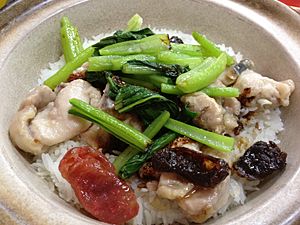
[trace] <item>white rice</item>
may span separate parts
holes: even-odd
[[[168,200],[159,198],[154,191],[144,188],[137,188],[137,181],[131,180],[131,184],[137,196],[137,200],[140,206],[138,215],[128,223],[135,225],[170,224],[175,222],[183,224],[188,224],[188,222],[179,208],[176,203]],[[85,144],[83,143],[71,140],[51,147],[47,153],[43,153],[32,165],[37,172],[46,182],[51,190],[56,191],[61,198],[76,206],[80,205],[70,185],[61,175],[58,168],[60,161],[68,149],[77,146],[81,146]],[[274,110],[267,110],[257,114],[249,120],[244,120],[245,129],[236,137],[236,141],[234,153],[234,158],[240,157],[248,147],[249,147],[255,142],[260,140],[265,141],[274,141],[276,144],[280,142],[276,135],[283,130],[283,124],[280,118],[280,109]],[[244,181],[231,177],[229,191],[230,196],[225,206],[220,209],[216,216],[225,212],[229,208],[244,204],[246,200],[246,196],[245,191],[252,190],[257,190],[258,182],[243,183]],[[51,76],[65,64],[64,59],[62,55],[57,62],[49,63],[49,68],[41,70],[41,74],[37,84],[42,84],[44,80]],[[175,35],[181,37],[185,43],[197,44],[191,36],[178,31],[163,29],[158,30],[154,29],[155,33],[167,33],[171,36]],[[233,52],[233,49],[222,44],[220,48],[236,58],[238,62],[242,59],[242,54]],[[91,38],[91,40],[84,39],[84,48],[95,43],[100,39],[111,34],[102,34]],[[116,156],[106,154],[106,156],[112,163]],[[246,114],[250,109],[244,109],[243,113]]]
[[[50,189],[57,192],[60,197],[66,201],[76,205],[76,204],[80,204],[79,203],[71,186],[62,176],[59,170],[59,164],[68,149],[75,147],[83,146],[87,144],[76,141],[69,140],[69,141],[64,142],[53,146],[48,149],[47,153],[42,153],[40,157],[39,156],[33,164],[32,163],[33,168],[37,171],[37,174],[47,181],[47,183]]]

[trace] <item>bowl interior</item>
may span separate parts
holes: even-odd
[[[47,186],[34,172],[30,165],[11,143],[7,132],[10,121],[20,102],[29,90],[36,85],[40,70],[47,67],[48,63],[57,61],[62,52],[61,51],[59,30],[61,17],[65,15],[77,26],[82,37],[90,38],[94,35],[115,31],[126,26],[126,22],[133,14],[138,13],[144,18],[144,25],[153,27],[177,30],[187,33],[198,31],[205,34],[211,39],[218,43],[223,43],[227,46],[232,46],[235,51],[239,51],[246,57],[252,59],[255,63],[255,70],[278,80],[293,79],[298,85],[300,68],[295,61],[295,56],[283,41],[284,36],[272,21],[267,21],[268,13],[273,13],[277,10],[286,10],[275,3],[271,5],[274,12],[264,12],[263,8],[254,9],[247,5],[246,1],[244,6],[233,1],[226,1],[228,5],[223,4],[218,1],[203,1],[181,0],[165,1],[154,0],[149,5],[147,1],[96,0],[92,1],[66,1],[59,6],[51,5],[41,11],[12,29],[9,37],[14,37],[13,40],[5,40],[11,47],[2,60],[2,64],[0,68],[1,79],[0,86],[1,93],[0,98],[3,107],[0,107],[0,117],[1,131],[0,142],[6,166],[12,170],[12,176],[17,176],[20,183],[26,188],[30,189],[29,193],[36,196],[38,202],[43,201],[48,210],[59,207],[64,217],[72,217],[84,224],[100,224],[81,214],[74,209],[49,190]],[[300,116],[297,112],[300,103],[296,99],[300,96],[300,92],[297,88],[291,99],[291,105],[286,109],[282,110],[282,116],[285,126],[285,130],[280,136],[282,141],[280,145],[288,154],[287,167],[285,171],[267,182],[262,186],[261,190],[255,193],[245,205],[228,212],[217,224],[229,223],[249,216],[248,210],[253,209],[256,213],[262,207],[267,207],[271,199],[283,190],[287,190],[298,174],[300,162],[300,156],[297,149],[300,144],[300,140],[297,136],[297,129],[300,125]],[[7,201],[18,201],[25,198],[15,196],[7,199]],[[249,18],[248,11],[258,15],[257,19]],[[283,202],[282,207],[289,207],[290,202]],[[295,44],[291,38],[286,41],[291,45]],[[258,6],[264,6],[264,1],[258,1]],[[258,21],[258,16],[264,16],[265,19]],[[290,16],[293,14],[287,11],[286,16]],[[237,9],[228,9],[234,5]],[[31,211],[38,209],[29,207]],[[276,214],[272,215],[276,219]],[[214,224],[218,222],[210,221]],[[29,212],[21,212],[25,214]]]

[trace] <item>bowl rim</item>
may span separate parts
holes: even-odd
[[[274,26],[274,30],[269,32],[279,32],[284,28],[285,35],[278,37],[278,40],[282,42],[288,37],[289,46],[294,46],[293,50],[288,50],[293,57],[294,63],[300,72],[300,36],[298,32],[300,29],[300,16],[284,4],[278,1],[264,0],[259,1],[243,0],[225,0],[221,1],[215,0],[205,0],[206,1],[235,12],[242,10],[251,13],[245,17],[250,19],[253,14],[261,16],[263,23],[269,23]],[[254,218],[253,215],[261,210],[270,215],[276,211],[276,224],[288,224],[297,223],[300,219],[300,201],[294,201],[299,198],[300,194],[300,169],[298,168],[290,182],[281,188],[270,201],[262,205],[249,214],[244,215],[228,224],[263,224],[259,222],[271,224],[274,222],[272,219]],[[0,33],[0,69],[8,56],[10,51],[14,49],[22,39],[36,27],[56,14],[75,6],[89,1],[87,0],[67,0],[63,1],[56,1],[33,11],[29,14],[20,17],[20,19],[9,25],[4,31]],[[4,193],[10,188],[12,184],[19,185],[22,197],[19,199],[24,200],[27,195],[32,194],[32,190],[15,173],[14,169],[10,164],[6,157],[5,150],[5,146],[1,146],[0,165],[1,171],[7,170],[5,173],[0,174],[0,193]],[[17,211],[12,211],[9,209],[17,206],[10,203],[12,202],[0,200],[0,207],[11,217],[13,222],[5,224],[23,223],[24,220],[30,223],[39,224],[40,218],[32,216],[33,213],[17,207]],[[74,213],[62,213],[64,219],[60,221],[65,224],[91,224],[90,220],[83,217],[74,215]],[[283,201],[289,201],[288,208],[282,208],[280,212],[273,209],[272,205],[279,205]],[[33,200],[37,202],[46,201],[42,196],[36,195]],[[270,14],[270,11],[280,13],[274,18],[274,14]],[[55,218],[59,214],[52,214],[48,216]],[[38,215],[38,211],[39,207],[36,207],[35,215]],[[188,1],[200,2],[204,0],[189,0]],[[54,207],[53,203],[45,202],[45,204],[50,204]],[[49,220],[48,224],[54,224]],[[291,211],[290,208],[295,208]]]

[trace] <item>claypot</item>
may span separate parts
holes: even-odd
[[[282,141],[280,145],[282,149],[288,153],[287,166],[284,172],[267,181],[258,192],[250,195],[248,202],[243,206],[233,209],[217,220],[209,221],[209,224],[252,224],[296,224],[300,217],[300,156],[299,149],[300,143],[299,132],[300,122],[299,105],[300,91],[299,87],[300,73],[300,16],[279,2],[268,0],[171,0],[154,0],[150,1],[142,0],[100,0],[67,0],[63,1],[53,1],[30,14],[23,16],[0,35],[0,103],[0,123],[1,127],[0,144],[0,224],[69,224],[74,225],[97,224],[101,223],[82,214],[61,199],[47,187],[46,183],[36,175],[30,164],[24,157],[11,143],[8,136],[8,129],[9,123],[21,100],[24,96],[37,82],[40,69],[46,67],[48,63],[56,61],[61,54],[59,28],[60,18],[64,15],[69,16],[71,20],[78,28],[81,35],[88,38],[96,34],[114,31],[125,25],[127,20],[135,13],[139,13],[144,19],[144,24],[162,28],[176,29],[188,33],[199,31],[205,34],[211,39],[218,43],[224,43],[243,53],[245,57],[252,59],[256,65],[255,70],[261,73],[279,80],[291,78],[296,82],[296,89],[291,98],[291,104],[287,109],[283,109],[282,117],[285,125],[285,130],[280,136]]]

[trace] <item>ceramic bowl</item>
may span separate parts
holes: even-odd
[[[297,88],[291,98],[291,104],[287,109],[283,109],[282,115],[286,130],[280,135],[282,141],[280,145],[282,149],[288,153],[287,166],[285,171],[265,183],[258,192],[250,196],[249,201],[243,206],[233,209],[217,220],[208,221],[209,224],[295,224],[299,223],[300,203],[300,176],[299,172],[300,160],[299,148],[300,144],[299,132],[300,122],[299,105],[300,91],[299,87],[300,73],[300,16],[279,2],[268,0],[174,0],[170,1],[166,0],[100,0],[66,0],[64,1],[54,1],[28,15],[22,17],[2,33],[0,39],[0,130],[0,218],[1,224],[70,224],[74,225],[97,224],[101,223],[82,214],[66,203],[55,194],[49,190],[45,182],[36,175],[30,164],[24,157],[11,143],[8,136],[8,129],[9,123],[21,100],[28,91],[36,84],[40,69],[45,68],[49,62],[55,62],[62,53],[59,35],[60,18],[64,15],[68,16],[78,28],[81,35],[88,38],[96,34],[114,31],[125,25],[127,20],[136,12],[144,17],[144,24],[154,27],[174,29],[189,33],[193,31],[200,31],[216,42],[231,46],[255,62],[257,71],[279,80],[291,78],[295,81]]]

